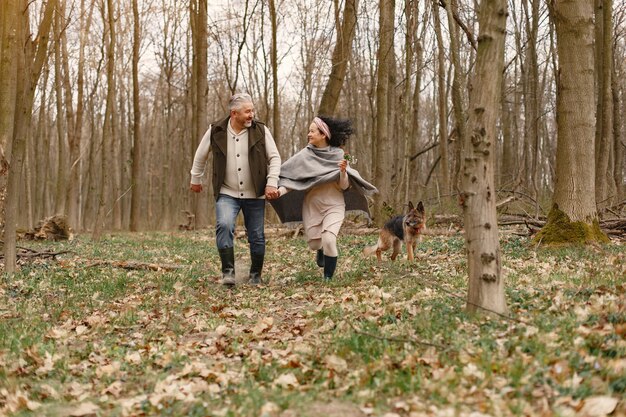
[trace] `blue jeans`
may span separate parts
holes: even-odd
[[[264,223],[265,203],[265,199],[242,199],[234,198],[227,195],[219,194],[216,204],[216,241],[218,249],[234,247],[234,234],[236,218],[240,210],[243,211],[244,221],[250,247],[250,254],[265,254],[265,248]]]

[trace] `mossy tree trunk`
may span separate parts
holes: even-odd
[[[593,3],[586,0],[556,0],[551,5],[551,11],[555,24],[559,65],[557,76],[557,94],[556,113],[557,123],[556,180],[553,200],[554,204],[545,227],[535,236],[535,241],[547,244],[574,243],[584,243],[607,239],[598,229],[595,193],[595,171],[594,148],[595,126],[594,77],[594,50]]]
[[[508,311],[504,294],[504,282],[501,272],[501,260],[496,212],[495,164],[496,124],[501,94],[507,12],[507,0],[483,0],[480,5],[479,20],[480,32],[475,71],[471,88],[468,131],[463,148],[463,163],[461,183],[467,253],[468,258],[469,280],[467,307],[468,311],[476,311],[485,310],[503,314]]]

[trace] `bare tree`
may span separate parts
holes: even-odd
[[[494,170],[495,165],[496,122],[498,115],[500,93],[504,63],[504,50],[506,29],[507,7],[507,0],[483,0],[480,4],[479,16],[480,34],[478,42],[477,57],[470,94],[468,133],[463,146],[462,193],[462,203],[468,260],[469,278],[467,308],[470,312],[484,309],[501,314],[508,312],[504,292],[504,278],[501,273],[501,253],[499,244],[496,208],[496,194]]]
[[[107,82],[106,105],[102,128],[102,147],[101,154],[102,158],[100,184],[100,192],[98,198],[98,207],[94,222],[93,233],[93,238],[99,240],[105,226],[106,218],[108,214],[107,210],[110,206],[113,189],[111,182],[110,170],[112,162],[114,135],[114,118],[115,96],[116,91],[115,84],[115,58],[116,36],[113,0],[106,0],[106,10],[102,10],[103,16],[103,20],[107,22],[108,38],[106,53]]]
[[[140,200],[141,193],[140,180],[142,156],[142,137],[141,114],[138,70],[139,72],[139,65],[141,37],[141,30],[137,0],[132,0],[133,24],[132,74],[133,86],[132,85],[133,92],[132,96],[133,106],[133,134],[131,188],[131,206],[130,231],[137,231],[139,228],[139,219],[141,211]]]
[[[16,108],[16,90],[18,74],[16,63],[20,49],[18,27],[19,17],[20,19],[18,2],[0,2],[0,121],[0,232],[4,236],[7,175],[11,158],[11,150],[13,137],[14,119]]]
[[[433,8],[434,26],[437,42],[437,92],[438,104],[437,108],[438,112],[439,146],[439,157],[438,159],[440,167],[441,189],[443,195],[448,195],[450,191],[449,162],[448,141],[448,108],[446,72],[448,66],[445,61],[445,50],[442,32],[442,23],[440,17],[438,3]]]
[[[27,0],[22,0],[16,5],[18,13],[9,15],[15,16],[17,21],[16,37],[17,41],[14,45],[19,49],[15,54],[17,65],[17,80],[12,152],[8,177],[5,214],[4,245],[5,269],[6,273],[14,273],[16,264],[16,240],[17,204],[20,193],[19,188],[29,126],[32,114],[35,87],[40,76],[44,61],[46,59],[50,30],[56,5],[56,0],[50,0],[46,3],[42,20],[39,25],[37,37],[34,41],[27,32],[29,28],[29,10]],[[23,45],[23,49],[18,46]]]
[[[272,72],[272,96],[273,100],[272,109],[273,114],[272,118],[273,122],[273,137],[279,142],[282,135],[281,127],[280,106],[280,97],[278,87],[278,57],[277,38],[279,35],[277,21],[276,3],[275,0],[269,0],[269,7],[271,23],[271,29],[272,35],[271,40],[270,57]]]
[[[207,106],[206,102],[208,93],[207,74],[207,0],[192,0],[190,8],[191,13],[190,17],[192,32],[193,54],[193,68],[192,89],[193,93],[192,110],[193,114],[192,119],[193,129],[192,134],[193,152],[197,148],[203,135],[207,128]],[[195,205],[192,210],[195,215],[195,226],[199,228],[208,226],[209,195],[208,191],[203,193],[195,194]],[[212,187],[204,187],[208,190]]]
[[[557,83],[557,114],[558,140],[556,160],[556,181],[552,207],[546,224],[534,239],[543,244],[606,241],[606,236],[600,231],[597,220],[594,179],[595,168],[594,159],[594,142],[595,128],[594,101],[593,5],[588,0],[553,0],[550,5],[556,31],[559,67]]]
[[[325,115],[334,115],[347,71],[349,57],[357,21],[356,11],[358,6],[358,0],[345,0],[343,15],[343,20],[340,28],[337,32],[337,39],[332,57],[332,65],[330,75],[322,96],[318,112]],[[337,15],[336,20],[336,24],[339,28],[339,19]]]
[[[610,163],[613,156],[613,110],[612,83],[611,78],[613,73],[612,68],[613,63],[612,18],[612,0],[595,0],[595,58],[597,94],[595,149],[596,168],[595,174],[596,202],[599,208],[610,206],[615,197],[609,194],[616,192],[613,177],[613,170]]]
[[[374,142],[376,151],[376,177],[378,181],[378,187],[380,194],[375,201],[374,215],[378,224],[384,221],[383,202],[393,210],[395,200],[392,189],[392,147],[388,145],[390,141],[389,130],[390,117],[389,98],[389,81],[393,51],[394,29],[394,14],[395,0],[379,0],[379,43],[377,57],[378,70],[376,88],[376,133]]]
[[[540,109],[539,86],[539,74],[537,50],[537,43],[539,20],[539,0],[530,0],[530,13],[528,9],[528,0],[523,0],[522,5],[527,39],[524,60],[525,77],[523,81],[524,107],[524,121],[525,167],[525,184],[533,190],[533,196],[536,202],[535,213],[538,214],[538,177],[539,171],[538,167],[539,161],[539,113]]]
[[[458,15],[458,7],[457,0],[450,0],[446,2],[445,7],[447,14],[450,37],[450,53],[452,60],[454,72],[454,77],[452,83],[452,101],[455,118],[455,126],[454,130],[457,138],[456,143],[456,153],[454,186],[456,191],[458,191],[459,185],[460,158],[461,146],[465,141],[466,129],[466,99],[463,87],[466,82],[460,54],[461,50],[461,46],[459,32],[459,26],[455,21],[461,18],[454,19],[454,15]]]

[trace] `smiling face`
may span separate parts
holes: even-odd
[[[254,106],[252,102],[242,102],[241,105],[234,109],[230,111],[231,125],[237,132],[237,133],[245,128],[249,128],[252,124],[255,112],[254,110]]]
[[[320,131],[318,127],[315,123],[310,123],[309,130],[307,135],[308,143],[318,148],[330,146],[327,137]]]

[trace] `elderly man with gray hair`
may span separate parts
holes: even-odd
[[[202,180],[210,151],[213,157],[212,185],[216,202],[216,242],[222,266],[222,284],[231,287],[235,285],[234,233],[236,217],[242,210],[249,243],[251,263],[249,277],[249,284],[260,285],[265,252],[264,218],[265,210],[265,198],[272,199],[279,197],[277,186],[281,163],[281,159],[274,140],[269,130],[264,124],[254,120],[255,111],[251,95],[239,93],[232,96],[229,103],[230,114],[225,118],[210,125],[203,137],[195,155],[191,172],[191,192],[202,192]]]

